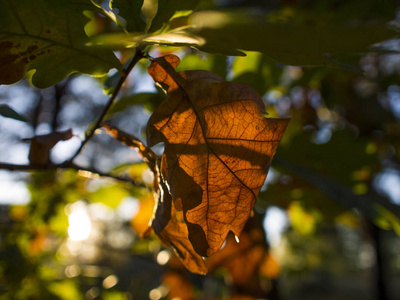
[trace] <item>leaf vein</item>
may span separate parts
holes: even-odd
[[[81,54],[94,58],[99,61],[101,61],[109,65],[109,61],[103,59],[101,55],[97,55],[93,53],[85,51],[81,49],[77,48],[75,48],[67,44],[52,40],[39,36],[32,35],[30,34],[12,33],[1,31],[0,30],[0,34],[9,34],[10,37],[15,36],[23,37],[27,37],[33,40],[38,40],[46,42],[55,45],[53,46],[58,46],[62,48],[65,48],[71,51],[80,53]]]
[[[10,8],[12,12],[15,17],[21,28],[26,34],[28,33],[21,19],[20,18],[20,17],[16,10],[11,3],[11,1],[9,0],[7,1]]]

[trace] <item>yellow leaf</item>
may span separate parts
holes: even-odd
[[[304,236],[310,235],[315,232],[317,220],[313,214],[305,210],[302,205],[299,201],[293,201],[290,205],[288,212],[292,226],[297,233]]]
[[[150,193],[149,195],[144,197],[140,199],[139,206],[139,211],[135,217],[131,219],[130,223],[136,233],[140,234],[146,231],[146,230],[149,226],[149,221],[152,217],[154,204],[154,199],[153,197]]]

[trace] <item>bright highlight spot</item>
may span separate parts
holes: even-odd
[[[158,300],[164,297],[168,294],[168,288],[166,286],[162,285],[150,291],[149,296],[150,300]]]
[[[69,222],[68,233],[71,240],[78,241],[84,240],[89,237],[91,230],[91,223],[89,217],[85,211],[83,210],[79,210],[72,212],[68,217]]]
[[[282,234],[287,227],[289,222],[288,223],[288,218],[285,212],[277,207],[270,207],[267,211],[266,216],[263,223],[265,230],[267,234],[267,238],[269,242],[272,247],[279,245],[281,238]]]
[[[100,289],[97,287],[92,287],[92,288],[88,290],[85,294],[85,299],[94,299],[100,295]]]
[[[71,266],[67,266],[65,270],[65,274],[68,278],[72,278],[77,276],[80,275],[81,271],[79,267],[80,266],[74,265],[69,265]]]
[[[238,236],[234,235],[236,243],[239,243],[240,241]]]
[[[162,250],[164,251],[160,251],[157,256],[157,263],[160,265],[164,265],[168,262],[170,258],[170,253],[166,250]]]
[[[151,185],[154,181],[154,176],[153,172],[149,169],[147,169],[143,171],[142,175],[142,179],[147,185]]]
[[[7,177],[5,174],[3,177],[3,171],[0,174],[0,205],[6,205],[10,204],[13,205],[23,205],[28,203],[30,199],[30,195],[29,191],[24,183],[20,181],[15,182],[11,176]]]
[[[152,289],[154,290],[151,290],[149,294],[149,298],[152,300],[159,300],[162,296],[161,292],[157,289]]]
[[[117,208],[117,212],[121,218],[122,218],[126,221],[128,221],[135,217],[139,211],[140,208],[139,203],[137,199],[133,197],[125,197],[122,201]]]
[[[111,275],[109,276],[104,279],[102,284],[105,289],[109,289],[116,285],[118,283],[118,279],[115,275]]]
[[[392,202],[398,205],[400,204],[400,173],[399,173],[395,170],[389,168],[377,176],[374,183],[376,188],[382,193],[386,195],[390,198]]]

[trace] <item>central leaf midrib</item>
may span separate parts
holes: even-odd
[[[241,184],[250,191],[254,198],[255,199],[256,199],[256,195],[255,195],[253,190],[245,184],[243,182],[229,167],[219,156],[212,148],[209,143],[204,129],[200,121],[200,118],[188,94],[185,89],[181,87],[189,102],[195,115],[201,129],[203,138],[207,147],[208,150],[207,159],[209,161],[210,151],[222,164],[240,183]],[[209,196],[208,185],[207,187],[207,213],[208,215],[209,200]],[[207,175],[208,173],[208,169],[209,169],[207,164]],[[238,204],[237,201],[235,206],[239,205]],[[207,177],[207,184],[208,182],[208,175]],[[207,214],[206,217],[208,219]]]
[[[186,143],[185,147],[193,136],[196,126],[198,122],[201,129],[202,136],[204,140],[208,150],[207,157],[207,177],[206,181],[207,201],[207,208],[206,215],[207,225],[207,229],[205,233],[207,237],[211,227],[207,224],[209,219],[208,214],[210,200],[209,196],[208,183],[209,161],[210,151],[230,173],[238,180],[241,185],[250,191],[253,196],[254,201],[257,198],[253,190],[245,184],[243,182],[229,167],[219,156],[213,149],[208,142],[205,130],[201,124],[199,115],[194,106],[185,88],[187,80],[185,79],[178,73],[175,70],[169,62],[164,63],[164,61],[161,61],[160,66],[169,74],[182,90],[184,94],[184,98],[186,98],[189,103],[196,117],[196,121],[193,127],[192,134],[190,138]],[[235,212],[238,205],[238,201],[236,201],[235,206]],[[177,161],[175,162],[179,163],[179,159],[181,155],[178,155]],[[170,72],[174,72],[171,75]],[[175,164],[174,168],[177,166]],[[235,101],[241,101],[237,100]]]

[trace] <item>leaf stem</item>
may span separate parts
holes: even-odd
[[[137,48],[135,53],[130,63],[127,68],[123,70],[123,73],[107,103],[103,110],[101,114],[98,118],[95,124],[86,135],[80,146],[73,156],[72,156],[68,162],[71,163],[80,153],[89,140],[90,140],[95,133],[98,128],[100,128],[101,124],[103,121],[106,114],[114,102],[128,76],[133,68],[137,64],[139,60],[145,57],[145,53],[143,51],[145,45],[139,45]]]
[[[108,124],[104,124],[103,127],[112,137],[126,145],[137,150],[139,154],[152,170],[154,170],[157,163],[158,157],[152,150],[151,148],[146,146],[140,139],[131,134],[130,134]]]
[[[154,192],[157,193],[159,186],[161,176],[160,169],[160,161],[157,155],[153,152],[151,148],[142,143],[139,138],[136,137],[112,126],[107,124],[106,123],[103,127],[112,137],[126,145],[137,150],[139,154],[147,164],[149,168],[154,175],[153,188]]]

